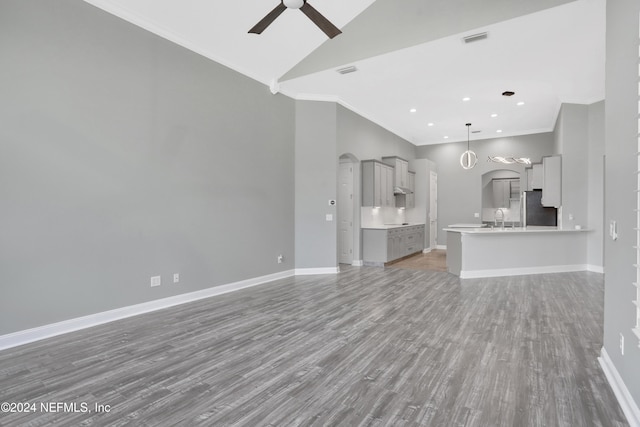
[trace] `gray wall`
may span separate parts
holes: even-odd
[[[638,22],[640,3],[636,0],[616,0],[607,2],[606,83],[605,132],[606,138],[605,187],[605,224],[614,219],[618,222],[619,238],[615,242],[605,236],[604,347],[636,403],[640,405],[640,374],[638,363],[640,356],[638,341],[631,330],[635,325],[635,308],[631,302],[636,299],[636,289],[632,284],[636,279],[636,271],[632,266],[636,261],[636,254],[633,247],[636,243],[635,218],[636,197],[634,192],[637,182],[635,175],[638,160],[636,154],[638,150]],[[620,355],[619,337],[622,332],[626,339],[625,356]]]
[[[339,157],[346,155],[356,161],[354,177],[354,198],[361,201],[361,193],[359,161],[386,156],[399,156],[409,160],[415,158],[415,146],[376,124],[333,102],[297,101],[295,123],[295,240],[296,262],[296,269],[333,268],[338,266],[337,245],[337,209],[328,205],[328,201],[337,199],[337,180]],[[358,202],[354,214],[354,260],[361,259],[360,212]],[[332,214],[334,220],[330,222],[326,221],[326,214]]]
[[[296,268],[334,268],[338,265],[337,254],[337,211],[335,206],[329,206],[328,201],[337,199],[337,180],[339,157],[336,151],[336,104],[327,102],[296,101],[295,131],[295,234]],[[326,214],[333,214],[333,221],[326,221]]]
[[[359,161],[371,159],[380,159],[387,156],[396,156],[412,161],[415,157],[415,146],[402,138],[350,110],[338,105],[337,110],[337,148],[338,156],[347,154]],[[361,187],[361,172],[358,164],[356,164],[354,182],[354,198],[358,201],[356,210],[354,214],[354,229],[357,234],[354,239],[354,260],[362,260],[361,250],[362,246],[360,225]]]
[[[587,206],[588,215],[587,222],[587,227],[593,231],[588,234],[587,255],[587,261],[589,265],[603,267],[604,263],[603,251],[604,243],[604,171],[605,136],[604,120],[605,116],[605,100],[588,106],[588,174],[587,181],[588,185]]]
[[[588,211],[587,206],[588,194],[589,160],[588,162],[589,146],[589,110],[587,105],[569,104],[563,104],[560,110],[554,133],[561,149],[557,153],[562,155],[562,218],[561,223],[564,228],[572,228],[577,224],[586,226],[588,221]],[[568,219],[571,214],[574,220]]]
[[[551,154],[554,142],[552,133],[536,134],[476,141],[471,141],[470,147],[478,156],[478,164],[472,170],[464,170],[460,165],[459,160],[460,156],[467,148],[467,142],[421,146],[416,148],[417,158],[428,158],[438,166],[438,245],[446,245],[446,233],[441,232],[442,228],[455,223],[474,223],[479,222],[479,218],[474,218],[474,213],[481,213],[482,199],[482,175],[487,172],[499,169],[512,169],[524,174],[524,166],[518,165],[505,165],[486,161],[488,156],[505,156],[528,157],[534,162],[541,161],[542,156]]]
[[[337,134],[338,154],[351,153],[360,160],[375,159],[379,160],[383,157],[388,156],[398,156],[407,160],[415,159],[416,153],[416,146],[374,123],[351,111],[339,105],[338,106],[338,123]]]
[[[287,98],[271,95],[266,87],[78,0],[5,0],[0,3],[0,195],[0,270],[2,274],[2,296],[0,300],[0,335],[19,330],[293,268],[294,234],[294,102]],[[151,289],[148,282],[153,275],[162,275],[163,286]],[[180,285],[169,284],[173,272],[181,273]],[[285,264],[276,264],[278,253],[285,254]]]

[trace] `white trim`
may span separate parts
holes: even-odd
[[[631,427],[640,427],[640,410],[623,381],[614,365],[604,347],[601,350],[601,356],[598,360],[613,391],[626,417],[628,422]]]
[[[604,267],[602,266],[592,265],[590,264],[585,267],[587,267],[587,271],[604,274]]]
[[[445,245],[436,245],[436,248],[434,249],[445,250],[447,249],[447,246]]]
[[[213,287],[206,289],[165,298],[76,318],[4,335],[0,336],[0,350],[6,349],[67,333],[138,315],[167,308],[234,291],[271,282],[277,280],[294,276],[294,270],[289,270],[281,272]]]
[[[332,274],[336,274],[340,272],[339,267],[329,267],[325,268],[303,268],[295,269],[295,276],[302,275],[315,275]]]
[[[364,261],[362,260],[353,260],[352,264],[351,265],[353,266],[360,267],[364,265]]]
[[[491,277],[510,276],[536,274],[569,272],[582,271],[587,271],[587,265],[561,265],[557,266],[549,266],[533,267],[515,268],[476,270],[464,270],[460,272],[460,278],[478,278]]]
[[[429,253],[433,250],[430,248],[426,248],[421,251],[425,254]]]

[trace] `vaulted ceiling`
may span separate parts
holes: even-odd
[[[310,4],[344,32],[331,40],[299,10],[287,9],[260,36],[247,31],[276,6],[280,0],[84,0],[94,5],[263,83],[272,89],[296,99],[336,101],[417,145],[467,140],[466,122],[472,123],[473,139],[552,131],[561,103],[589,104],[604,99],[605,0],[351,0],[309,0]],[[484,40],[465,44],[462,37],[487,32]],[[354,65],[358,71],[342,75],[335,70]],[[512,97],[501,96],[504,91],[516,92]]]

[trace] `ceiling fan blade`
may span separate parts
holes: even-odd
[[[308,17],[331,39],[340,34],[342,32],[326,18],[308,3],[305,1],[304,5],[299,9]]]
[[[248,32],[250,33],[261,34],[278,16],[284,12],[287,8],[282,2],[277,6],[252,28]]]

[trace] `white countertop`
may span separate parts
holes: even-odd
[[[442,230],[449,232],[456,232],[464,234],[516,234],[539,233],[576,233],[590,231],[589,229],[585,229],[583,228],[578,230],[574,229],[558,229],[557,227],[543,226],[529,226],[525,228],[519,227],[512,228],[506,227],[503,229],[499,227],[493,228],[486,227],[484,228],[445,228]]]
[[[406,227],[419,226],[423,226],[426,224],[422,223],[410,223],[408,224],[389,224],[370,226],[364,226],[360,228],[364,229],[383,230],[385,230],[399,228]]]
[[[479,228],[486,227],[486,224],[478,223],[458,223],[456,224],[448,225],[449,228]]]

